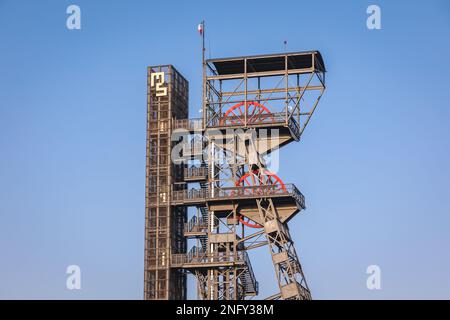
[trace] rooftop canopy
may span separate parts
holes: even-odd
[[[247,56],[228,58],[214,59],[210,59],[206,61],[209,65],[213,65],[215,70],[218,75],[222,75],[241,74],[245,73],[245,59],[247,62],[247,73],[251,73],[277,71],[285,70],[285,59],[287,56],[287,62],[288,70],[305,69],[309,69],[313,67],[313,61],[315,61],[314,66],[317,71],[325,72],[325,66],[321,55],[319,51],[310,51],[306,52],[285,53],[265,55]]]

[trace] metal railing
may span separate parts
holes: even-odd
[[[202,167],[189,167],[184,169],[184,180],[206,179],[208,175],[208,168],[204,166]]]
[[[207,148],[207,141],[198,139],[193,139],[193,140],[186,142],[182,143],[182,153],[183,157],[187,157],[188,158],[194,156],[203,156],[203,154]]]
[[[203,130],[203,123],[202,118],[195,118],[193,119],[179,119],[175,120],[174,125],[174,129],[185,129],[189,131],[199,131]]]
[[[172,193],[172,201],[175,202],[201,202],[206,201],[207,191],[209,190],[205,189],[184,189],[186,190],[182,190],[174,191]]]
[[[199,264],[206,265],[211,264],[232,263],[245,264],[245,251],[232,252],[228,253],[224,252],[220,252],[208,253],[200,247],[195,246],[186,254],[171,254],[171,264],[174,266],[185,266],[191,264]]]
[[[247,115],[247,119],[246,124],[249,126],[253,125],[276,124],[286,124],[290,127],[292,127],[293,132],[299,132],[299,126],[294,117],[286,114],[286,112],[277,112],[275,113],[268,113],[253,115],[251,114]],[[208,123],[208,127],[231,127],[244,125],[245,119],[244,115],[238,115],[240,116],[232,115],[225,116],[222,114],[218,117],[216,117]],[[181,119],[175,120],[174,129],[185,129],[191,131],[202,130],[202,118],[194,118],[192,119]]]
[[[207,232],[208,226],[208,225],[207,221],[200,217],[199,219],[197,216],[193,216],[189,221],[190,222],[185,223],[185,229],[184,227],[185,232]]]
[[[239,199],[263,198],[281,196],[292,196],[302,208],[305,208],[305,199],[302,193],[292,184],[285,184],[283,188],[278,185],[247,186],[228,187],[209,189],[190,189],[175,191],[172,194],[172,202],[204,202],[208,200]]]
[[[297,121],[292,117],[290,117],[288,122],[288,126],[292,134],[296,139],[297,141],[300,137],[300,127]]]
[[[223,114],[215,118],[207,124],[210,127],[232,127],[245,125],[249,126],[256,125],[261,125],[268,124],[266,125],[283,124],[289,124],[290,120],[291,119],[296,122],[295,120],[284,112],[278,112],[274,113],[266,113],[253,115],[251,114],[247,115],[247,120],[244,115],[228,115],[226,116]]]
[[[292,196],[296,199],[297,203],[299,203],[301,207],[301,208],[305,209],[306,208],[305,199],[304,195],[301,193],[295,185],[292,185],[293,190],[292,191]]]

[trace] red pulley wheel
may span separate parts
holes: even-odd
[[[276,190],[286,191],[285,185],[281,179],[275,174],[267,170],[263,170],[260,174],[259,170],[254,170],[245,174],[236,182],[236,186],[247,186],[251,187],[258,186],[272,186]],[[240,215],[238,220],[245,225],[252,228],[262,228],[263,226],[251,220]],[[248,189],[252,192],[258,192],[257,188],[253,189]]]
[[[245,102],[241,102],[229,108],[225,113],[223,117],[220,122],[220,125],[240,125],[244,124],[245,114],[247,115],[247,124],[255,123],[264,119],[265,118],[269,117],[273,118],[269,109],[263,105],[255,101],[247,101],[244,107]]]

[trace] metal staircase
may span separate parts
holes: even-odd
[[[250,260],[246,251],[242,251],[244,252],[244,256],[245,266],[243,273],[240,274],[239,277],[243,286],[245,294],[249,296],[256,296],[258,293],[259,289],[259,285],[254,274],[250,261]]]

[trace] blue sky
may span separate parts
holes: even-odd
[[[167,3],[163,1],[0,1],[0,298],[123,299],[141,299],[143,287],[146,79],[146,65],[173,64],[190,81],[190,117],[198,117],[201,89],[201,52],[197,24],[205,18],[211,57],[283,52],[283,41],[288,40],[288,51],[321,50],[327,69],[327,90],[300,143],[289,145],[281,151],[280,177],[297,185],[306,196],[308,209],[292,221],[291,229],[314,299],[450,298],[450,104],[450,43],[450,6],[447,1],[412,2],[408,1],[184,1]],[[262,248],[251,255],[263,298],[276,292],[276,283],[267,248]],[[82,272],[82,290],[66,290],[66,266],[78,264]],[[80,5],[82,15],[82,30],[66,29],[66,7],[71,4]],[[382,30],[366,29],[366,7],[375,3],[381,7]],[[381,267],[381,290],[367,290],[366,285],[366,267],[373,264]]]

